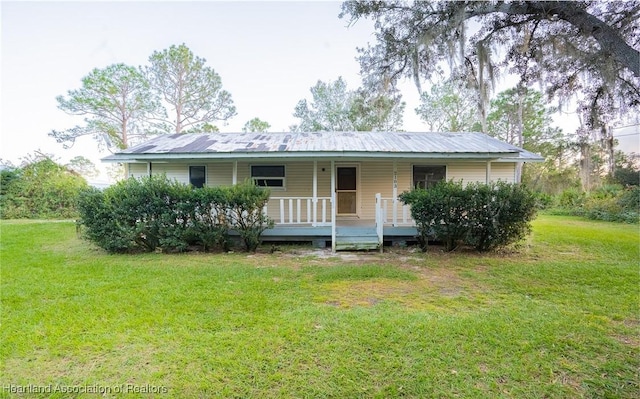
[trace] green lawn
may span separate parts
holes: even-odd
[[[638,226],[587,221],[577,218],[542,215],[534,224],[534,235],[516,252],[483,255],[464,251],[448,254],[435,251],[427,254],[406,250],[322,258],[296,248],[270,254],[268,248],[259,254],[109,255],[77,238],[74,223],[1,222],[1,290],[0,397],[100,397],[94,394],[54,392],[63,388],[112,390],[103,397],[119,397],[118,389],[169,390],[165,397],[383,397],[635,398],[640,397],[639,242]],[[52,387],[51,393],[10,393],[18,387]],[[158,397],[157,393],[137,393],[126,397]]]

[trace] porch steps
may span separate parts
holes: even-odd
[[[338,227],[336,230],[336,251],[345,250],[374,250],[379,248],[378,239],[375,228],[353,227]]]

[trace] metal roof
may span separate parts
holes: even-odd
[[[270,158],[309,157],[347,157],[376,158],[380,157],[457,158],[505,159],[516,161],[541,161],[541,157],[481,133],[385,132],[285,132],[283,133],[238,133],[182,134],[160,135],[146,142],[106,157],[105,161],[119,162],[190,159]]]

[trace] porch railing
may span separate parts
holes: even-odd
[[[382,248],[385,225],[398,226],[413,226],[415,223],[411,216],[410,210],[410,206],[404,204],[397,198],[383,198],[379,192],[375,197],[375,201],[376,205],[375,209],[376,225],[376,231],[380,248]]]
[[[376,219],[382,222],[380,223],[395,226],[413,226],[415,223],[411,216],[410,206],[403,204],[398,198],[386,198],[379,196],[381,194],[376,194],[376,202],[377,206]]]
[[[273,218],[276,223],[283,224],[310,224],[313,226],[331,226],[331,197],[295,197],[271,197],[266,206],[264,207],[263,212]]]

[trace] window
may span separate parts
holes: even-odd
[[[206,171],[205,166],[189,166],[189,180],[190,184],[197,188],[201,188],[204,187],[206,180]]]
[[[279,188],[284,189],[285,187],[285,165],[255,165],[251,167],[251,177],[255,184],[261,187]]]
[[[425,166],[413,165],[413,188],[420,188],[424,189],[433,187],[437,182],[441,181],[446,179],[446,166]]]

